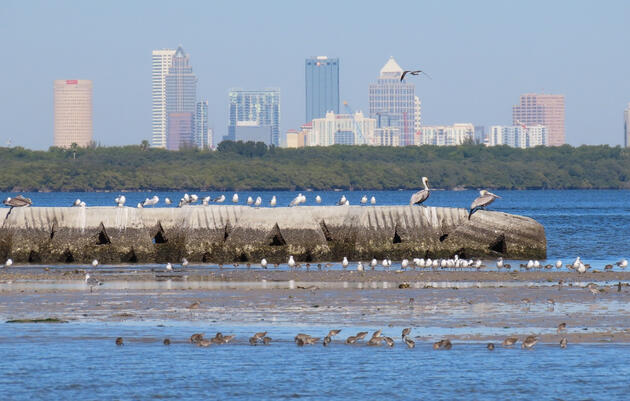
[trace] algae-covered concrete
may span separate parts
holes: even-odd
[[[0,210],[0,261],[9,256],[18,263],[88,263],[95,258],[102,263],[156,262],[177,261],[184,257],[193,262],[257,262],[264,257],[271,262],[285,262],[290,254],[300,261],[339,260],[345,256],[352,260],[378,258],[400,259],[418,257],[447,257],[457,254],[461,257],[502,257],[519,259],[542,258],[546,256],[545,228],[533,219],[499,212],[477,211],[469,221],[466,209],[408,206],[303,206],[291,208],[256,208],[241,206],[212,205],[177,208],[81,207],[33,207]]]

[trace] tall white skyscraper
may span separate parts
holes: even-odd
[[[153,147],[166,148],[167,124],[166,99],[166,77],[172,64],[173,57],[176,50],[168,49],[161,50],[153,50],[152,55],[152,139],[151,143]]]

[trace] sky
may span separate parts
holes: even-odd
[[[258,89],[273,87],[281,90],[281,133],[301,126],[305,117],[304,61],[306,57],[322,55],[340,58],[340,97],[357,110],[368,111],[368,85],[376,81],[380,69],[392,55],[404,69],[425,69],[433,78],[413,77],[422,105],[422,125],[471,122],[476,125],[511,125],[511,109],[522,93],[539,92],[566,95],[566,135],[569,145],[623,143],[623,111],[630,101],[630,1],[536,1],[405,1],[388,2],[324,0],[310,1],[37,1],[4,0],[0,2],[0,47],[4,50],[0,61],[0,146],[11,145],[46,150],[53,142],[53,79],[93,79],[94,140],[105,146],[135,144],[151,137],[151,50],[184,46],[198,79],[198,97],[208,99],[210,125],[219,136],[227,133],[228,95],[229,88]]]

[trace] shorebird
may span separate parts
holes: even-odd
[[[274,195],[270,201],[270,205],[271,207],[275,207],[277,203],[277,199],[275,195]]]
[[[298,206],[301,202],[302,204],[302,195],[300,192],[297,196],[290,202],[289,207],[296,206]]]
[[[232,202],[234,203],[238,203],[239,199],[238,194],[236,193],[234,193],[232,198]]]
[[[376,203],[376,199],[373,195],[370,199],[370,203],[371,205],[375,205]]]
[[[341,329],[331,329],[328,334],[329,337],[333,337],[337,335],[341,332]]]
[[[324,345],[322,346],[327,346],[332,340],[330,336],[325,336],[322,344]]]
[[[263,343],[264,345],[268,345],[271,343],[272,339],[269,337],[265,336],[263,339]]]
[[[198,309],[200,307],[200,303],[199,301],[195,301],[187,307],[190,310]]]
[[[361,204],[363,205],[367,204],[368,200],[367,195],[363,195],[363,196],[360,201]]]
[[[402,338],[406,337],[406,336],[410,335],[411,331],[411,328],[404,328],[402,331],[402,335],[401,333]]]
[[[92,267],[97,267],[99,263],[97,259],[94,259],[91,263]]]
[[[355,342],[359,339],[355,336],[349,336],[346,340],[346,344],[352,344],[357,343]]]
[[[190,336],[189,342],[195,344],[193,343],[197,343],[202,340],[203,340],[203,334],[199,333],[196,333]]]
[[[527,337],[526,338],[522,343],[521,348],[526,349],[530,349],[534,347],[534,346],[538,341],[535,336],[531,335]]]
[[[72,207],[80,207],[81,203],[81,201],[78,197],[73,203]]]
[[[404,336],[403,339],[404,343],[406,344],[409,349],[411,349],[415,347],[415,342],[413,340],[406,336]]]
[[[172,343],[171,342],[169,338],[165,338],[163,341],[163,345],[168,346]]]
[[[143,207],[150,206],[155,206],[159,201],[159,197],[156,195],[155,195],[151,198],[146,198],[144,202],[142,204]]]
[[[559,343],[561,348],[565,349],[567,346],[568,341],[566,337],[562,337],[560,341],[560,343]]]
[[[416,76],[420,74],[424,74],[425,75],[431,79],[431,77],[425,72],[421,70],[405,70],[401,75],[400,81],[404,81],[403,80],[407,74],[411,75]]]
[[[294,268],[296,264],[292,255],[289,258],[288,262],[288,266],[291,268]]]
[[[208,206],[210,201],[211,201],[211,197],[209,196],[207,196],[202,199],[202,205],[204,206]]]
[[[359,272],[364,272],[364,268],[362,263],[363,262],[359,261],[356,269]]]
[[[121,195],[115,198],[115,202],[118,207],[123,207],[126,201],[126,197],[123,195]]]
[[[166,205],[171,205],[172,203],[173,202],[169,199],[171,198],[166,197],[164,201]]]
[[[408,259],[403,259],[401,262],[401,267],[402,269],[406,269],[408,267],[409,263]]]
[[[93,287],[95,287],[103,285],[103,283],[95,278],[91,277],[90,277],[89,273],[86,273],[85,278],[85,282],[89,287],[91,293],[93,291]]]
[[[365,338],[365,336],[369,333],[367,332],[358,332],[355,336],[357,340],[361,340]]]
[[[555,267],[558,269],[562,268],[563,262],[562,264],[562,260],[557,260],[555,263]]]
[[[430,195],[430,190],[428,186],[428,178],[426,177],[422,177],[422,182],[424,186],[424,189],[417,192],[412,195],[410,199],[410,205],[418,204],[421,205]]]
[[[487,349],[492,351],[493,350],[495,349],[495,345],[492,343],[488,343],[487,345]]]
[[[121,337],[117,337],[115,341],[115,344],[118,346],[122,346],[124,345],[123,338]]]
[[[509,337],[505,339],[502,344],[505,347],[510,347],[517,343],[518,342],[518,338],[516,337]]]
[[[212,341],[210,340],[204,339],[200,339],[200,340],[196,342],[196,345],[200,347],[209,347],[212,343]]]
[[[252,205],[254,202],[253,198],[250,196],[248,196],[247,201],[247,205]]]
[[[385,336],[383,337],[382,337],[387,345],[391,348],[392,347],[394,347],[395,343],[394,341],[391,337]]]
[[[182,257],[181,262],[182,267],[187,267],[189,263],[187,259]]]
[[[172,271],[173,269],[172,265],[169,261],[164,268],[168,271]]]
[[[626,268],[628,266],[628,262],[627,259],[624,258],[617,262],[616,263],[617,266],[622,268]]]
[[[384,338],[380,336],[373,336],[366,344],[366,345],[371,346],[379,346],[383,340]]]
[[[320,196],[318,194],[315,199],[316,203],[319,203],[317,204],[321,203],[322,200]]]
[[[348,267],[349,263],[348,259],[346,258],[348,257],[344,257],[341,264],[344,269]]]
[[[259,196],[258,195],[254,203],[255,208],[256,207],[259,207],[262,203],[262,198]]]
[[[267,260],[264,258],[263,258],[260,263],[262,268],[266,269],[268,264]]]
[[[4,267],[8,267],[12,266],[13,262],[14,261],[10,258],[8,258],[5,262]]]
[[[448,339],[443,339],[439,341],[434,343],[433,345],[433,349],[435,350],[439,350],[441,349],[445,350],[449,350],[452,348],[452,344],[450,340]]]
[[[474,212],[480,209],[484,209],[489,205],[496,199],[501,197],[490,192],[485,189],[480,191],[480,195],[472,202],[469,213],[468,217],[469,221]]]
[[[223,203],[224,202],[226,198],[224,194],[222,194],[218,197],[213,199],[213,202],[219,203]]]
[[[373,270],[377,265],[378,263],[376,259],[374,258],[373,258],[370,263],[370,266]]]

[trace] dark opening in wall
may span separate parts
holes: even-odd
[[[448,238],[449,234],[448,233],[444,233],[446,234],[442,234],[439,238],[439,241],[442,242],[443,242]]]
[[[225,226],[224,229],[223,241],[225,242],[228,238],[231,233],[232,229],[232,227],[229,221],[228,221]]]
[[[286,241],[284,239],[277,223],[276,223],[273,228],[269,236],[270,239],[269,244],[271,246],[284,246],[286,245]]]
[[[165,232],[160,222],[158,222],[158,228],[156,233],[153,238],[153,243],[156,244],[163,244],[168,242],[168,240],[166,237]]]
[[[134,249],[132,248],[128,254],[126,258],[128,263],[136,263],[138,262],[138,258],[137,257]]]
[[[39,263],[41,262],[41,258],[38,252],[31,250],[29,254],[28,261],[30,263]]]
[[[111,244],[111,241],[107,233],[103,224],[104,223],[101,223],[98,235],[97,236],[97,245],[106,245]]]
[[[504,254],[507,252],[507,246],[505,240],[505,235],[501,234],[490,244],[488,249],[495,252],[499,253]]]
[[[63,254],[63,261],[66,263],[74,263],[74,258],[72,252],[68,249],[66,249]]]
[[[395,229],[394,235],[392,241],[393,245],[394,244],[402,243],[402,240],[400,236],[397,231],[397,226]]]

